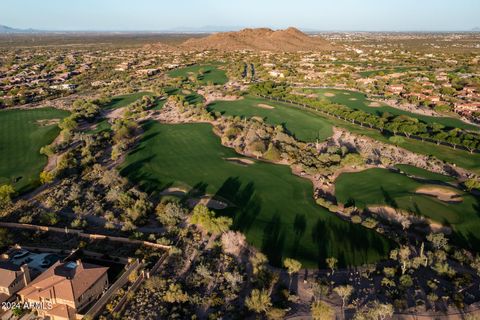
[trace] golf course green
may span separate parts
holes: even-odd
[[[336,197],[339,202],[348,205],[354,205],[359,208],[364,208],[368,206],[384,205],[395,208],[404,209],[416,214],[427,217],[444,225],[451,226],[454,232],[453,238],[459,243],[478,250],[480,243],[480,235],[478,231],[480,227],[480,199],[461,190],[445,186],[441,187],[456,193],[463,200],[459,202],[447,202],[430,195],[419,194],[415,192],[418,188],[428,186],[404,175],[384,169],[375,168],[355,173],[345,173],[339,176],[335,183]]]
[[[251,98],[247,96],[244,102],[240,101],[215,101],[209,105],[209,110],[222,112],[232,115],[256,116],[267,117],[265,122],[273,124],[282,124],[287,123],[290,118],[292,123],[285,125],[292,134],[296,134],[297,138],[301,140],[311,140],[322,137],[325,138],[331,135],[330,132],[332,126],[344,128],[353,133],[367,136],[385,143],[391,144],[387,136],[382,135],[379,131],[365,127],[361,127],[355,124],[324,115],[318,112],[302,109],[297,106],[286,103],[280,103],[275,101],[259,99],[257,100],[268,105],[280,106],[275,109],[268,110],[259,110],[258,105],[251,102],[257,98]],[[480,174],[480,154],[476,153],[472,154],[467,151],[453,148],[428,142],[405,138],[400,147],[416,153],[434,156],[441,160],[451,163]],[[284,118],[280,117],[277,112],[281,109],[281,112],[288,113],[293,112],[294,116],[288,115]],[[295,109],[295,111],[286,112],[290,109]],[[256,108],[251,108],[252,104]],[[303,125],[308,122],[308,126]],[[318,129],[320,125],[324,127]],[[292,125],[296,125],[295,129]],[[297,121],[301,119],[304,121]]]
[[[139,99],[140,99],[144,96],[151,96],[154,94],[150,92],[134,92],[136,93],[127,94],[113,97],[110,102],[103,107],[103,108],[108,110],[111,109],[115,109],[124,107],[134,102]]]
[[[102,108],[106,110],[111,110],[120,108],[125,107],[134,102],[140,99],[144,96],[151,96],[155,95],[151,92],[138,92],[130,94],[122,95],[113,97],[110,102]],[[164,88],[167,95],[173,95],[175,94],[184,96],[186,101],[192,104],[198,103],[203,101],[203,97],[195,92],[187,93],[182,92],[180,89],[171,87]],[[86,132],[90,134],[95,134],[106,130],[110,130],[111,126],[107,118],[103,118],[97,122],[95,128],[91,130]],[[151,109],[154,110],[159,110],[162,108],[166,101],[165,99],[159,100],[158,98]]]
[[[225,71],[218,69],[218,64],[210,64],[206,65],[195,65],[183,68],[176,69],[172,71],[168,72],[168,76],[172,78],[176,78],[187,77],[192,74],[196,76],[197,81],[201,84],[205,85],[210,82],[216,85],[222,85],[228,82],[228,79],[226,75]],[[202,74],[199,73],[203,70]]]
[[[136,92],[134,93],[116,96],[111,99],[111,101],[103,106],[103,110],[112,110],[120,108],[125,107],[130,104],[143,97],[144,96],[151,96],[154,94],[150,92]],[[95,128],[86,132],[90,134],[94,134],[108,130],[110,130],[111,126],[107,118],[103,118],[97,122]]]
[[[422,115],[394,108],[382,103],[375,107],[369,106],[373,101],[368,100],[364,94],[359,92],[346,90],[332,89],[308,89],[318,95],[318,99],[326,99],[334,103],[341,104],[353,109],[362,111],[380,116],[385,112],[387,112],[393,115],[405,115],[414,118],[416,118],[428,124],[438,123],[450,128],[460,128],[470,130],[480,130],[480,127],[468,124],[458,119],[447,117],[435,117]]]
[[[68,112],[52,108],[39,108],[30,110],[22,109],[4,110],[0,111],[0,184],[9,183],[13,185],[17,192],[23,192],[35,186],[39,180],[39,175],[47,162],[47,157],[39,153],[40,148],[49,144],[56,138],[60,131],[57,125],[58,122],[69,114]]]
[[[358,72],[359,75],[366,78],[367,77],[390,74],[395,73],[403,73],[409,71],[415,71],[421,69],[417,67],[397,67],[395,68],[381,69],[364,71]]]
[[[234,206],[223,210],[219,213],[232,216],[234,220],[233,228],[246,234],[248,241],[266,253],[272,263],[278,266],[285,257],[292,257],[298,259],[308,267],[325,267],[325,258],[332,256],[337,257],[341,266],[358,265],[379,260],[387,254],[393,244],[374,231],[343,221],[325,209],[315,204],[312,197],[312,186],[309,181],[292,175],[289,167],[257,161],[249,165],[240,164],[227,159],[240,156],[232,150],[222,146],[218,137],[213,134],[210,124],[190,124],[168,125],[150,121],[144,124],[144,134],[138,146],[126,158],[120,169],[121,174],[138,183],[144,190],[157,192],[169,187],[193,188],[200,193],[213,194],[234,204]]]
[[[273,102],[269,100],[246,96],[244,99],[235,101],[216,101],[208,105],[208,110],[228,115],[247,117],[258,116],[264,118],[267,123],[274,125],[284,125],[287,130],[298,139],[304,141],[324,140],[332,135],[332,127],[327,120],[307,111],[296,108],[277,102]]]
[[[190,104],[194,104],[199,103],[204,101],[204,100],[203,96],[202,96],[197,93],[193,91],[187,90],[182,90],[178,88],[172,87],[168,87],[164,88],[165,92],[168,96],[175,95],[180,95],[185,97],[185,101],[186,101]]]
[[[400,170],[404,173],[410,176],[427,180],[431,180],[443,182],[451,182],[455,180],[453,177],[448,176],[432,172],[424,169],[409,165],[403,164],[398,164],[394,166]]]

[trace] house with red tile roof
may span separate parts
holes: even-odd
[[[108,279],[107,272],[108,268],[86,263],[79,260],[75,262],[57,262],[39,276],[26,287],[18,292],[22,302],[40,306],[36,310],[40,316],[49,317],[53,320],[75,319],[77,314],[81,312],[94,301],[99,298],[108,287]]]
[[[13,295],[30,283],[30,274],[29,270],[28,265],[19,266],[10,262],[6,261],[0,261],[0,303],[6,301]]]

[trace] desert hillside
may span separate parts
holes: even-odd
[[[236,32],[216,33],[203,38],[190,39],[181,44],[181,48],[203,50],[215,49],[225,51],[243,50],[291,52],[292,51],[327,51],[336,49],[331,43],[320,37],[313,37],[309,36],[295,28],[291,28],[276,31],[266,28],[259,28],[257,29],[246,29]]]

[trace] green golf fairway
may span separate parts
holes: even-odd
[[[47,157],[39,153],[40,148],[49,144],[56,138],[60,131],[57,125],[46,122],[42,123],[38,121],[56,119],[60,120],[68,116],[69,112],[51,108],[38,108],[29,110],[23,109],[4,110],[0,111],[0,184],[11,183],[18,192],[23,192],[36,186],[39,182],[39,174],[45,166],[47,162]]]
[[[222,85],[228,82],[228,78],[227,77],[225,71],[218,69],[216,65],[210,64],[208,65],[195,65],[183,68],[178,69],[168,72],[168,76],[172,78],[187,77],[191,74],[195,74],[197,79],[200,84],[206,84],[211,81],[215,85]],[[203,75],[198,74],[201,69],[204,71]]]
[[[380,107],[371,107],[368,105],[372,102],[367,99],[365,95],[362,93],[354,91],[333,89],[309,89],[318,94],[318,99],[327,99],[332,102],[344,105],[350,108],[381,116],[385,111],[393,115],[405,115],[414,118],[416,118],[428,124],[436,123],[444,125],[446,127],[467,129],[468,130],[480,130],[480,127],[468,124],[458,119],[447,117],[434,117],[417,114],[391,107],[382,103]]]
[[[376,76],[382,74],[380,73],[386,74],[399,73],[403,73],[409,71],[416,71],[422,68],[414,67],[395,67],[397,68],[385,69],[381,69],[364,71],[358,72],[358,74],[365,78],[365,77]]]
[[[454,181],[456,180],[452,177],[436,173],[420,168],[414,166],[403,164],[398,164],[394,166],[398,169],[411,176],[429,180],[434,180],[444,182],[449,182]]]
[[[280,103],[260,98],[246,97],[244,99],[235,101],[216,101],[208,105],[209,111],[214,111],[229,115],[247,117],[258,116],[264,118],[267,123],[274,125],[284,125],[286,129],[298,139],[304,141],[324,140],[332,135],[332,127],[327,120],[309,112]],[[274,108],[265,108],[269,106]]]
[[[243,165],[224,159],[232,157],[240,157],[234,151],[221,145],[218,137],[214,135],[210,124],[193,124],[167,125],[149,121],[144,126],[145,131],[142,139],[137,148],[129,154],[120,169],[122,174],[141,185],[145,191],[159,191],[171,186],[194,188],[202,193],[214,194],[233,203],[235,207],[224,210],[220,213],[234,217],[234,228],[245,233],[249,242],[266,253],[272,264],[279,266],[284,258],[292,257],[302,261],[306,267],[325,267],[325,258],[332,256],[338,257],[341,266],[358,265],[376,261],[384,257],[392,247],[392,243],[374,231],[343,221],[315,203],[312,197],[312,186],[309,181],[292,175],[288,167],[258,161],[251,165]]]
[[[113,97],[109,103],[104,106],[104,109],[115,109],[124,107],[130,104],[143,97],[144,96],[151,96],[154,94],[150,92],[137,92],[135,93],[117,96]]]
[[[364,208],[370,205],[384,205],[396,208],[405,209],[416,214],[424,216],[441,223],[452,227],[455,233],[454,238],[458,243],[477,250],[480,246],[480,235],[478,231],[480,227],[480,199],[470,194],[450,187],[463,198],[463,202],[455,203],[442,201],[432,196],[417,194],[415,190],[424,185],[402,174],[392,172],[388,170],[375,168],[356,173],[345,173],[339,176],[335,184],[337,200],[341,203],[354,205],[360,208]]]
[[[112,98],[111,102],[104,106],[104,109],[109,110],[125,107],[143,97],[144,96],[153,96],[153,92],[139,92],[126,95],[122,95],[118,96]],[[171,95],[176,94],[183,95],[188,102],[192,104],[201,102],[203,101],[203,97],[194,92],[188,94],[184,94],[177,88],[169,88],[164,89],[167,95]],[[92,134],[98,133],[106,130],[110,130],[111,126],[107,118],[103,118],[97,122],[95,129],[87,131],[87,133]],[[159,110],[162,108],[166,101],[165,99],[161,100],[157,100],[151,109],[154,110]]]

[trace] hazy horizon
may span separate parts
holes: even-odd
[[[480,12],[480,2],[473,0],[459,0],[455,2],[444,0],[425,0],[420,3],[412,0],[394,4],[390,1],[372,0],[357,1],[353,0],[340,0],[336,2],[299,0],[294,3],[284,0],[265,0],[260,3],[250,0],[246,0],[236,3],[226,3],[220,0],[208,0],[204,1],[184,0],[166,3],[150,0],[104,0],[100,2],[89,0],[78,2],[67,2],[59,0],[47,0],[43,1],[27,0],[20,1],[4,0],[0,17],[0,24],[13,28],[52,31],[143,32],[175,31],[192,31],[209,27],[213,31],[235,30],[247,27],[268,27],[274,29],[282,29],[291,26],[308,31],[408,31],[430,32],[453,31],[469,31],[480,26],[478,19]]]

